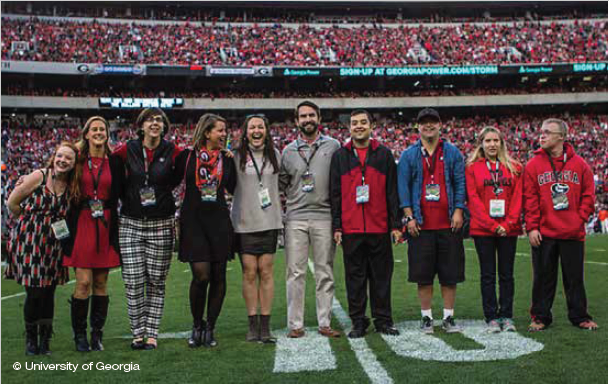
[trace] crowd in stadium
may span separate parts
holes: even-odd
[[[275,22],[279,20],[283,23],[334,23],[338,24],[369,23],[456,23],[479,22],[518,21],[557,20],[606,17],[606,15],[584,10],[563,10],[546,14],[538,14],[535,9],[530,9],[525,12],[513,11],[511,15],[498,15],[489,13],[473,14],[466,16],[458,16],[445,14],[436,10],[427,17],[415,17],[405,12],[389,11],[354,14],[344,18],[344,14],[338,15],[333,15],[328,12],[295,12],[290,10],[274,9],[227,9],[222,12],[214,9],[187,8],[177,7],[160,7],[154,8],[140,7],[115,7],[111,4],[98,8],[92,8],[75,7],[71,4],[49,5],[42,3],[35,4],[35,8],[28,11],[22,2],[6,5],[6,13],[41,16],[76,17],[97,17],[119,19],[167,20],[184,21],[219,22]]]
[[[21,84],[14,84],[2,88],[2,95],[21,96],[85,97],[136,97],[151,98],[166,97],[223,99],[258,98],[264,99],[275,98],[343,98],[396,97],[468,96],[509,95],[591,92],[607,92],[607,81],[601,81],[569,86],[546,86],[536,85],[507,88],[496,88],[486,87],[450,89],[452,88],[400,90],[376,90],[372,89],[360,90],[337,90],[331,89],[305,90],[284,90],[280,89],[264,91],[259,89],[255,92],[242,89],[224,89],[200,91],[160,91],[141,89],[130,90],[126,89],[114,89],[110,86],[103,89],[88,88],[70,89],[47,87],[40,87],[28,88]]]
[[[607,21],[541,24],[537,23],[445,26],[427,26],[390,28],[381,26],[350,28],[316,28],[303,24],[296,28],[283,27],[279,24],[271,27],[253,25],[222,27],[193,24],[169,25],[113,24],[94,22],[31,20],[2,18],[2,60],[107,63],[200,64],[245,66],[258,65],[339,66],[382,66],[424,64],[453,65],[605,61],[607,57]],[[12,42],[29,42],[29,48],[13,51]]]

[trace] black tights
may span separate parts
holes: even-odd
[[[215,263],[205,262],[194,262],[190,264],[193,277],[190,287],[190,303],[194,326],[200,327],[202,323],[206,301],[207,301],[207,323],[213,328],[222,308],[223,303],[226,292],[226,262],[219,262]]]
[[[24,319],[26,323],[34,323],[39,320],[46,319],[53,319],[54,315],[54,297],[56,285],[45,287],[25,287],[26,295],[24,307]]]

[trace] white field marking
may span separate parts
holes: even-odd
[[[8,296],[5,296],[1,298],[2,301],[8,299],[25,295],[25,291],[20,293]],[[114,273],[120,271],[120,269],[116,269],[111,271],[110,270],[109,274],[113,274]],[[66,283],[67,284],[74,284],[76,281],[76,279],[73,279]]]
[[[490,361],[512,359],[531,353],[540,351],[544,348],[543,344],[514,332],[502,332],[493,334],[486,332],[486,323],[482,320],[464,320],[460,322],[464,327],[462,334],[467,337],[482,345],[485,349],[467,350],[456,350],[440,339],[430,335],[422,333],[419,328],[419,321],[407,321],[396,325],[400,332],[400,336],[393,336],[381,335],[393,351],[400,356],[414,358],[427,361],[458,362]],[[435,321],[436,326],[441,325],[441,321]]]
[[[531,254],[529,253],[520,252],[516,252],[516,256],[529,258],[530,259],[531,258]],[[602,265],[607,266],[608,264],[609,263],[590,261],[584,261],[584,263],[589,264]],[[470,247],[469,247],[464,248],[468,251],[475,251],[475,249]]]
[[[156,337],[159,339],[184,339],[188,338],[191,334],[191,331],[182,331],[184,332],[163,333],[160,334]],[[125,335],[123,336],[115,337],[113,338],[127,339],[131,339],[134,337],[131,335]]]
[[[400,263],[403,261],[401,260],[397,260],[397,259],[393,261],[396,263]]]
[[[355,354],[357,359],[370,380],[374,384],[393,384],[393,380],[377,359],[374,353],[369,347],[364,337],[362,338],[353,339],[347,338],[351,347]],[[352,325],[351,321],[349,317],[342,307],[339,301],[334,296],[333,301],[332,310],[333,314],[339,322],[346,336],[351,329]],[[314,274],[314,264],[310,259],[308,263],[310,271]]]
[[[305,337],[299,338],[287,338],[288,329],[272,332],[277,338],[273,373],[332,370],[337,368],[336,360],[330,345],[329,339],[319,334],[316,328],[306,328],[306,333]]]

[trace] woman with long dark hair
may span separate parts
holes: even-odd
[[[63,284],[69,280],[68,269],[62,266],[62,241],[68,238],[70,234],[65,218],[71,198],[77,189],[74,167],[78,157],[78,149],[72,143],[62,142],[58,147],[45,168],[35,171],[24,177],[23,181],[13,190],[8,199],[7,206],[12,214],[18,217],[18,221],[12,232],[8,249],[7,266],[4,278],[13,279],[19,284],[25,287],[26,296],[24,306],[24,316],[26,332],[25,355],[50,354],[50,340],[52,333],[52,323],[54,315],[54,298],[56,286]]]
[[[466,168],[466,178],[468,197],[468,204],[471,214],[470,233],[473,238],[479,258],[483,309],[489,332],[516,331],[513,319],[514,279],[513,272],[517,241],[517,237],[523,232],[521,219],[523,192],[522,166],[510,156],[506,148],[505,141],[499,130],[493,127],[485,127],[478,136],[479,145],[468,160]],[[496,279],[497,269],[499,274],[499,304],[496,295]]]
[[[248,314],[249,330],[246,337],[246,341],[260,341],[267,343],[275,341],[270,332],[270,318],[274,291],[273,266],[279,231],[283,227],[281,205],[279,195],[279,151],[274,147],[268,119],[262,115],[252,115],[247,117],[243,124],[239,147],[235,156],[235,161],[238,165],[237,170],[237,184],[234,195],[231,217],[234,225],[243,274],[242,291]]]
[[[198,121],[192,138],[193,148],[183,151],[176,161],[176,173],[185,180],[186,188],[184,200],[180,212],[180,221],[179,260],[190,264],[192,275],[189,294],[193,326],[192,334],[188,341],[190,347],[206,346],[211,347],[218,345],[214,335],[216,321],[221,311],[226,291],[226,274],[227,260],[232,257],[232,245],[233,231],[224,192],[234,193],[236,178],[235,162],[223,152],[227,136],[226,119],[213,114],[205,114]],[[205,309],[207,309],[206,321],[203,320]]]
[[[118,214],[117,210],[124,171],[120,159],[112,155],[108,145],[109,135],[109,124],[103,117],[93,116],[87,120],[82,130],[79,142],[76,144],[80,152],[79,160],[76,165],[76,180],[78,187],[78,192],[68,213],[68,225],[72,235],[65,248],[64,266],[75,268],[76,283],[71,300],[71,317],[76,350],[82,352],[103,350],[102,337],[108,311],[109,299],[106,287],[110,268],[120,266],[118,238]],[[87,319],[89,315],[89,306],[91,306],[90,316],[91,334],[90,345],[87,339]]]

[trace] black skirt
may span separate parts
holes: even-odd
[[[224,207],[219,206],[215,209],[203,210],[191,209],[182,209],[180,219],[179,253],[178,257],[181,262],[225,262],[230,259],[234,259],[233,252],[233,248],[234,234],[228,210]]]
[[[246,233],[236,234],[236,246],[239,254],[247,254],[259,256],[265,254],[275,254],[276,252],[279,230],[268,230],[264,231],[251,233]]]

